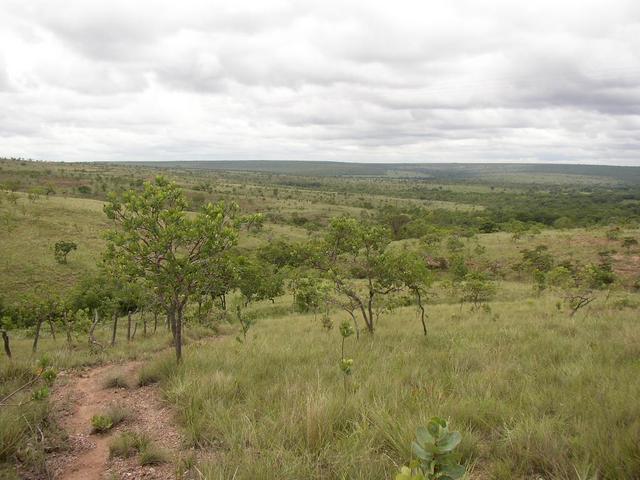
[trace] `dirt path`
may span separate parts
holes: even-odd
[[[80,374],[71,374],[62,378],[54,393],[54,401],[60,416],[58,420],[69,436],[69,450],[49,458],[49,470],[56,480],[154,479],[161,480],[175,478],[173,461],[153,466],[141,466],[136,456],[125,459],[119,458],[109,458],[109,443],[119,432],[130,431],[145,433],[158,446],[166,451],[174,461],[182,439],[175,427],[172,411],[161,401],[157,386],[134,387],[141,362],[130,362],[122,365],[110,365],[90,369]],[[91,429],[91,417],[103,413],[112,404],[123,406],[131,414],[129,418],[106,434],[92,434]],[[104,388],[105,379],[116,374],[126,378],[130,388]]]

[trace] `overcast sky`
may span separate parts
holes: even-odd
[[[443,162],[447,161],[597,163],[640,165],[640,0],[528,0],[311,1],[299,0],[202,1],[84,0],[0,0],[0,155],[56,160],[304,159],[385,162]]]

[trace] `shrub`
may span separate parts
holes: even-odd
[[[396,480],[454,480],[462,478],[466,470],[464,466],[459,464],[460,455],[454,452],[462,440],[461,434],[457,432],[450,432],[446,420],[434,416],[429,422],[427,427],[419,427],[416,432],[416,438],[412,445],[412,451],[416,458],[409,465],[401,468],[400,473],[396,476]]]

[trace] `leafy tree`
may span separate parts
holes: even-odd
[[[212,261],[205,262],[203,278],[194,296],[198,304],[197,315],[202,321],[203,317],[209,314],[214,306],[218,307],[226,317],[227,303],[227,295],[238,287],[238,274],[236,266],[236,258],[233,251],[228,251],[212,259]],[[202,309],[203,305],[205,308],[204,313]]]
[[[522,260],[514,266],[514,270],[534,272],[532,271],[548,272],[554,267],[555,261],[554,257],[549,252],[547,245],[540,245],[532,249],[524,249],[522,252]]]
[[[582,266],[576,266],[572,269],[567,266],[558,266],[549,272],[547,281],[553,287],[560,292],[565,302],[570,307],[570,316],[574,316],[579,310],[593,302],[597,297],[597,292],[613,284],[615,280],[613,272],[594,264],[589,264]]]
[[[389,277],[394,278],[409,291],[414,298],[420,313],[420,318],[424,335],[427,335],[425,302],[429,289],[433,282],[433,275],[429,268],[425,259],[415,252],[405,251],[387,255],[387,264],[394,271],[389,273]]]
[[[116,294],[113,279],[107,275],[105,271],[100,271],[98,274],[85,276],[78,284],[71,293],[70,301],[73,311],[85,310],[91,313],[93,320],[89,332],[89,343],[93,346],[102,347],[95,338],[94,333],[95,329],[101,318],[113,311]]]
[[[54,246],[54,256],[57,262],[61,264],[67,264],[67,257],[70,252],[77,249],[77,245],[75,242],[67,241],[62,240],[57,242]]]
[[[107,246],[105,261],[113,271],[124,272],[131,277],[143,279],[155,293],[166,311],[172,330],[177,361],[182,361],[182,335],[184,310],[189,299],[202,285],[207,266],[216,261],[237,242],[239,223],[234,220],[237,207],[233,205],[227,206],[222,202],[215,204],[207,203],[196,216],[186,214],[188,205],[184,193],[176,184],[158,176],[154,182],[146,182],[141,192],[127,191],[120,198],[112,194],[105,208],[106,215],[115,222],[115,228],[107,234]]]
[[[296,311],[305,313],[312,311],[316,315],[318,310],[329,303],[330,285],[323,279],[308,275],[296,277],[290,282],[290,286],[293,293],[293,300]]]
[[[284,278],[281,272],[277,272],[274,266],[270,264],[251,257],[240,256],[235,259],[235,266],[237,275],[236,284],[243,297],[245,306],[254,301],[269,300],[274,302],[275,298],[284,294]]]
[[[288,242],[284,240],[275,240],[261,247],[257,251],[257,257],[260,261],[273,265],[277,271],[287,267],[298,267],[304,264],[305,258],[305,253],[300,245]]]
[[[374,334],[375,328],[376,310],[381,297],[400,289],[397,279],[388,274],[391,270],[385,264],[387,258],[384,253],[391,240],[388,230],[378,225],[372,225],[347,216],[332,219],[323,242],[315,244],[316,253],[312,261],[333,283],[337,293],[346,297],[356,305],[369,332]]]
[[[489,301],[495,296],[496,292],[495,284],[489,279],[487,274],[483,272],[469,272],[459,284],[458,287],[460,294],[460,299],[461,305],[466,302],[472,304],[472,308],[476,309],[487,303]]]

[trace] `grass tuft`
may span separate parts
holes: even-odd
[[[140,464],[144,466],[165,463],[169,460],[169,456],[167,452],[154,444],[148,435],[144,433],[127,431],[122,433],[112,441],[109,447],[110,457],[114,457],[129,458],[139,454]]]
[[[94,415],[91,419],[91,423],[93,428],[93,432],[98,433],[103,433],[112,429],[127,419],[131,417],[130,411],[125,407],[118,405],[111,405],[104,414],[100,414]]]
[[[105,389],[125,389],[129,388],[127,380],[121,373],[116,373],[106,378],[103,385]]]
[[[137,383],[139,387],[150,385],[161,381],[169,377],[173,373],[176,368],[175,363],[175,359],[171,356],[166,356],[150,363],[141,368],[138,374],[138,379]]]
[[[169,457],[166,451],[152,444],[148,446],[140,452],[140,464],[144,466],[151,465],[155,465],[165,463],[169,461]]]

